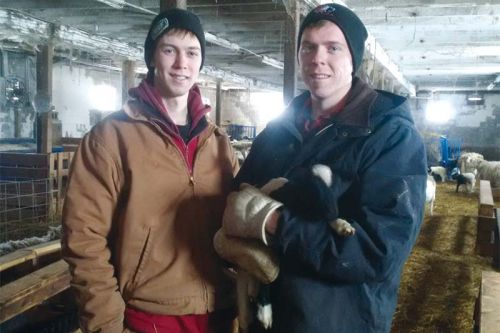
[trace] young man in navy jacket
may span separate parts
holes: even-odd
[[[303,80],[309,90],[294,99],[280,118],[270,123],[256,139],[236,179],[237,187],[243,183],[252,184],[230,194],[224,215],[223,230],[227,236],[262,240],[279,257],[280,273],[271,286],[271,301],[273,308],[273,325],[270,332],[291,333],[381,333],[390,331],[403,266],[416,240],[423,217],[426,181],[426,157],[424,145],[412,119],[406,98],[383,91],[375,90],[354,75],[362,60],[367,32],[365,26],[351,10],[338,4],[326,4],[313,9],[302,22],[298,36],[298,59]],[[339,236],[326,221],[310,221],[296,215],[257,189],[273,178],[290,176],[297,168],[311,166],[319,163],[328,165],[345,187],[338,197],[339,217],[348,221],[356,230],[353,236]],[[233,260],[243,269],[251,270],[246,260]],[[254,325],[252,332],[263,330]]]

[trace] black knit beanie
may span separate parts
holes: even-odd
[[[174,8],[165,11],[157,15],[152,21],[144,46],[144,56],[147,68],[150,73],[154,73],[154,69],[151,64],[156,46],[156,43],[159,38],[173,28],[183,29],[192,32],[198,38],[201,48],[202,63],[201,61],[200,69],[203,67],[205,55],[205,37],[203,28],[199,19],[194,13],[182,9]]]
[[[355,74],[361,63],[363,58],[365,43],[368,35],[365,27],[363,23],[356,14],[346,7],[338,4],[331,3],[321,5],[310,11],[301,24],[298,35],[298,52],[300,48],[302,34],[305,28],[321,20],[327,20],[332,22],[338,26],[343,32],[351,53],[353,65],[353,74]]]

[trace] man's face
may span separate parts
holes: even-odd
[[[170,31],[159,38],[154,52],[153,63],[155,70],[155,76],[154,81],[156,86],[164,97],[173,98],[186,95],[198,78],[202,59],[200,43],[194,34],[186,33],[183,31]]]
[[[351,87],[353,67],[351,54],[343,33],[337,25],[327,20],[322,26],[315,26],[306,28],[303,32],[299,52],[299,63],[303,80],[309,89],[313,98],[319,100],[337,100],[345,96]]]

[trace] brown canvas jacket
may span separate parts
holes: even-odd
[[[186,163],[178,149],[168,136],[155,124],[149,121],[137,104],[128,103],[123,110],[113,114],[97,125],[84,137],[72,163],[63,213],[63,257],[69,263],[72,274],[71,284],[75,292],[80,312],[81,326],[85,332],[123,332],[124,308],[128,306],[151,313],[175,315],[206,313],[233,305],[232,284],[222,270],[221,263],[212,246],[213,234],[220,228],[223,209],[237,165],[228,136],[211,123],[200,133],[193,172],[190,176]]]

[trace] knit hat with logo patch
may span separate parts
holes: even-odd
[[[157,41],[162,35],[175,28],[182,29],[192,32],[198,38],[201,48],[201,53],[202,59],[200,69],[203,67],[205,55],[205,37],[203,28],[199,19],[194,13],[183,9],[174,8],[165,11],[157,15],[152,21],[144,46],[144,58],[149,72],[154,72],[154,68],[152,65],[153,56],[155,51]]]
[[[309,12],[300,25],[298,36],[298,50],[299,52],[302,35],[305,28],[321,20],[325,20],[330,21],[338,26],[342,31],[347,42],[351,54],[353,65],[353,74],[356,72],[362,62],[365,44],[368,34],[365,26],[358,16],[348,8],[338,4],[331,3],[318,6]]]

